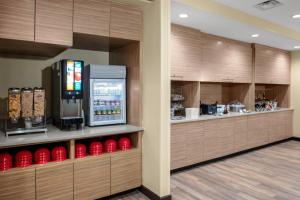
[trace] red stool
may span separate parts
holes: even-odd
[[[115,152],[117,149],[117,143],[116,141],[112,139],[108,139],[107,141],[106,139],[105,146],[105,152],[108,153]]]
[[[46,163],[50,162],[50,151],[46,148],[39,148],[39,149],[35,151],[34,157],[35,161],[35,164],[48,164]]]
[[[55,147],[52,151],[52,160],[58,162],[60,162],[66,160],[67,158],[66,148],[62,146],[59,146]]]
[[[97,141],[93,141],[90,145],[89,149],[90,155],[97,156],[97,155],[101,155],[103,152],[103,146],[101,142]]]
[[[31,152],[27,150],[25,150],[18,152],[16,155],[16,159],[15,163],[16,167],[27,167],[32,165],[32,154]]]
[[[5,171],[12,168],[12,156],[8,153],[1,153],[0,156],[0,171]]]
[[[119,139],[119,148],[121,151],[125,151],[130,149],[131,147],[131,143],[130,139],[126,137],[121,137],[123,138]]]
[[[83,144],[76,144],[75,147],[75,158],[81,158],[86,157],[86,146]]]

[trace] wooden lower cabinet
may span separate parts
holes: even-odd
[[[234,152],[234,134],[233,130],[234,122],[233,118],[228,118],[230,119],[210,120],[206,122],[205,123],[205,129],[204,150],[204,156],[205,160],[208,160],[216,158],[230,154]]]
[[[110,195],[110,156],[106,155],[96,157],[90,157],[81,159],[77,159],[74,163],[74,200],[90,200],[102,198]]]
[[[141,164],[141,153],[140,149],[135,149],[125,152],[118,152],[111,155],[111,194],[115,194],[121,192],[141,186],[141,175],[142,171]]]
[[[31,168],[21,169],[13,169],[5,172],[1,172],[0,175],[0,199],[3,200],[30,200],[35,199],[35,168]]]
[[[176,124],[171,124],[171,170],[177,169],[205,161],[217,158],[270,143],[278,141],[292,137],[293,110],[290,110],[271,113],[263,113],[245,116],[241,116],[223,119],[215,119],[203,121],[199,121]]]
[[[48,164],[44,166],[38,166],[36,169],[36,199],[39,200],[63,200],[61,199],[68,200],[73,200],[73,163],[69,162],[63,162],[61,163],[54,163]]]

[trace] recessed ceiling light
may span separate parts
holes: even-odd
[[[251,37],[255,38],[259,37],[259,34],[252,34]]]
[[[300,14],[296,14],[291,17],[295,19],[296,19],[300,18]]]
[[[189,16],[189,15],[185,13],[183,13],[179,14],[179,17],[182,18],[188,18]]]
[[[300,46],[294,46],[295,49],[300,49]]]

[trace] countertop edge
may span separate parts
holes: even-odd
[[[171,120],[171,125],[176,124],[188,123],[195,122],[211,120],[224,119],[228,118],[241,117],[250,116],[252,115],[267,114],[279,112],[290,111],[294,111],[294,109],[292,108],[281,108],[283,109],[273,111],[259,112],[255,112],[239,114],[238,113],[233,115],[228,115],[216,116],[212,116],[200,117],[197,119],[193,119],[187,120],[189,119],[177,120]]]

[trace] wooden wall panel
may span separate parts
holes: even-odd
[[[289,52],[261,45],[255,44],[255,82],[257,83],[276,84],[290,84],[290,54]]]
[[[34,27],[35,5],[35,0],[0,0],[0,11],[1,9],[0,16],[0,38],[9,39],[23,40],[28,41],[34,41]]]
[[[97,199],[111,195],[110,194],[110,155],[103,155],[102,156],[79,159],[76,160],[74,164],[74,200],[85,200]]]
[[[110,52],[110,64],[115,65],[125,65],[127,68],[127,109],[128,123],[139,126],[141,122],[142,113],[142,107],[141,103],[142,99],[141,79],[140,70],[140,45],[139,41],[118,49],[115,49]]]
[[[35,29],[35,41],[42,43],[54,44],[68,46],[72,46],[73,42],[73,0],[36,0],[36,15],[35,20],[36,24]]]
[[[110,27],[110,37],[114,38],[118,38],[132,40],[140,41],[142,38],[142,22],[143,18],[142,16],[143,14],[141,10],[135,7],[130,6],[128,5],[117,3],[112,3],[111,6],[111,11],[110,20],[111,18]]]
[[[24,169],[12,169],[6,172],[1,172],[0,175],[0,199],[3,200],[31,200],[35,199],[35,168],[31,167]]]
[[[74,0],[74,13],[73,30],[74,32],[87,34],[100,36],[104,36],[108,37],[109,35],[110,19],[110,1],[106,0]]]

